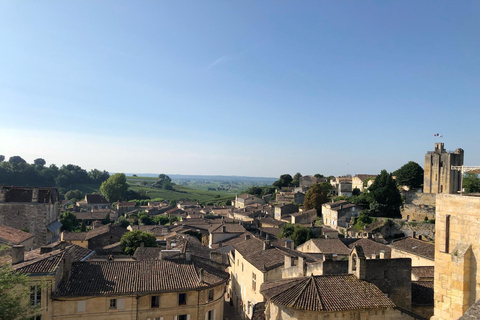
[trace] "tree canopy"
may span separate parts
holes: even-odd
[[[143,243],[145,247],[157,247],[156,239],[154,234],[146,232],[139,230],[135,230],[130,232],[124,233],[121,238],[121,245],[123,246],[125,254],[133,255],[138,247]]]
[[[157,180],[153,185],[155,187],[167,190],[173,190],[174,188],[173,189],[174,184],[173,184],[171,179],[168,175],[164,174],[160,174]]]
[[[330,191],[333,190],[333,186],[327,182],[323,182],[321,183],[312,185],[308,190],[305,196],[304,203],[304,209],[309,210],[315,208],[317,211],[317,213],[321,213],[322,204],[328,202],[330,198]]]
[[[81,191],[77,189],[73,190],[71,190],[65,193],[65,195],[64,195],[66,200],[80,200],[85,197],[85,194]]]
[[[13,156],[9,158],[9,163],[14,164],[19,164],[23,163],[25,164],[27,163],[22,157],[18,156]]]
[[[119,200],[123,200],[126,194],[129,187],[127,183],[125,173],[116,173],[108,178],[108,179],[101,184],[100,189],[100,193],[111,202],[115,202]]]
[[[62,231],[74,231],[78,228],[79,222],[74,214],[68,211],[67,211],[61,214],[60,222],[62,223]]]
[[[294,175],[292,182],[293,185],[297,187],[299,187],[300,183],[300,179],[302,176],[302,174],[298,172]]]
[[[288,224],[283,225],[281,231],[279,235],[279,238],[286,238],[290,239],[294,241],[295,246],[297,246],[313,238],[313,233],[311,229],[308,229],[302,226],[297,224],[293,225],[294,224],[286,223]]]
[[[407,186],[411,188],[419,188],[423,185],[424,171],[422,167],[417,163],[412,160],[394,172],[393,175],[396,176],[396,181],[398,185],[403,186]]]
[[[399,191],[391,173],[389,173],[385,170],[382,170],[373,183],[369,188],[368,196],[371,200],[370,205],[370,214],[376,216],[385,215],[383,216],[395,217],[399,215],[399,208],[402,203],[402,199]]]
[[[46,162],[43,158],[38,158],[34,160],[34,164],[39,166],[43,166],[41,167],[45,166]]]
[[[275,181],[272,185],[280,189],[283,187],[289,187],[292,183],[293,179],[291,175],[289,174],[284,174],[280,176],[279,180]]]
[[[478,175],[473,173],[466,173],[464,174],[463,183],[463,189],[464,187],[466,193],[476,193],[480,192],[480,179]]]

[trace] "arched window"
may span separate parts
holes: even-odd
[[[356,271],[357,260],[357,256],[358,255],[354,254],[352,256],[352,271]]]

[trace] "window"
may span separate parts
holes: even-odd
[[[41,287],[39,286],[31,286],[30,291],[30,305],[33,306],[40,306],[41,302]]]
[[[112,309],[116,309],[117,306],[116,299],[110,299],[110,304],[109,308]]]
[[[446,215],[445,230],[445,247],[444,251],[445,253],[449,253],[450,235],[450,215]]]
[[[174,317],[177,318],[174,320],[189,320],[189,315],[179,315],[178,317]]]
[[[160,304],[160,296],[158,295],[154,295],[156,296],[151,296],[151,308],[158,308]]]
[[[78,301],[77,304],[77,312],[85,312],[86,310],[86,302],[85,300],[83,301]]]
[[[244,266],[243,262],[241,266],[242,272],[244,271]]]
[[[214,299],[214,291],[212,288],[210,291],[209,289],[208,296],[208,301],[213,301]]]
[[[204,320],[214,320],[215,316],[215,310],[211,310],[206,313],[206,319]]]
[[[256,291],[256,275],[253,271],[252,273],[252,287],[253,291]]]
[[[186,293],[180,293],[179,296],[179,305],[186,305]],[[180,318],[179,320],[181,320]]]

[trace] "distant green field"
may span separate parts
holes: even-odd
[[[126,181],[130,184],[130,189],[147,195],[151,198],[161,198],[168,201],[173,200],[188,199],[206,204],[207,203],[221,203],[227,200],[232,200],[236,197],[234,192],[223,190],[208,190],[209,186],[198,185],[198,187],[179,185],[175,185],[175,190],[167,190],[151,187],[151,186],[156,180],[156,178],[148,177],[138,177],[128,176]],[[148,185],[143,185],[145,181]]]

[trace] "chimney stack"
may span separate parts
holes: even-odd
[[[12,264],[16,264],[20,263],[24,261],[24,256],[25,246],[23,245],[14,245],[13,247],[12,245],[11,252]]]
[[[270,248],[270,241],[264,241],[263,244],[263,250],[266,250]]]
[[[294,249],[294,242],[291,240],[290,239],[286,239],[285,242],[285,247],[290,249]]]
[[[53,251],[53,248],[51,247],[46,246],[42,246],[40,249],[40,254],[43,254],[48,253]]]
[[[60,243],[60,248],[61,250],[65,250],[67,245],[67,242],[65,240],[61,240]]]

